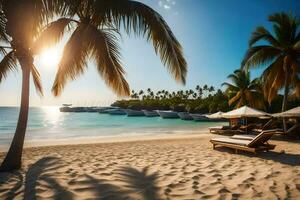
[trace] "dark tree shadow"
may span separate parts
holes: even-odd
[[[74,198],[74,194],[65,187],[62,186],[55,178],[56,170],[63,166],[62,162],[59,158],[53,157],[45,157],[30,165],[24,177],[21,172],[17,171],[10,173],[0,173],[0,192],[4,194],[0,199],[13,199],[24,194],[24,199],[34,200],[42,196],[38,196],[40,191],[38,188],[42,185],[44,187],[41,191],[45,189],[53,191],[53,196],[48,197],[52,199],[72,200]],[[130,167],[123,167],[116,171],[118,171],[117,181],[119,181],[120,185],[112,184],[105,180],[96,178],[90,175],[85,175],[86,178],[79,183],[85,186],[85,187],[78,190],[85,189],[92,191],[95,195],[94,199],[107,200],[130,199],[140,199],[151,200],[160,199],[158,194],[159,188],[157,185],[158,173],[150,173],[147,167],[140,170]],[[2,185],[9,183],[10,180],[13,186],[10,188],[6,188],[2,190]]]
[[[147,167],[144,168],[140,171],[137,169],[130,167],[122,167],[120,170],[120,180],[126,183],[126,187],[131,191],[139,194],[146,200],[150,200],[159,199],[159,193],[158,195],[159,187],[157,185],[158,173],[155,173],[149,174],[149,168]]]
[[[4,184],[8,184],[10,181],[14,181],[17,179],[16,183],[14,183],[12,188],[8,192],[4,193],[6,195],[1,197],[1,198],[9,200],[15,198],[19,194],[24,192],[24,198],[24,199],[28,199],[33,200],[37,199],[37,189],[38,181],[40,180],[44,181],[47,185],[53,192],[54,194],[52,198],[57,200],[59,199],[68,200],[73,199],[73,194],[60,185],[55,178],[52,177],[54,173],[52,172],[54,171],[62,166],[62,163],[60,159],[53,157],[44,157],[33,164],[29,166],[27,173],[25,175],[25,182],[22,174],[18,171],[14,171],[9,173],[0,173],[0,192],[2,192],[1,188]],[[24,185],[24,191],[23,191],[22,187]]]
[[[39,179],[45,181],[50,187],[53,190],[54,194],[54,199],[73,199],[73,193],[69,192],[63,187],[52,177],[51,178],[50,172],[60,168],[62,164],[61,160],[55,157],[44,157],[36,162],[30,166],[26,174],[25,183],[24,198],[27,199],[36,199],[37,195],[36,187]]]
[[[275,162],[292,166],[300,166],[300,154],[296,154],[282,153],[273,151],[265,152],[260,152],[257,154],[250,153],[242,151],[239,151],[238,154],[250,157],[257,157],[268,160],[271,160]],[[235,151],[229,148],[223,147],[216,147],[215,151],[216,150],[223,152],[225,152],[235,154]]]
[[[97,179],[89,175],[85,175],[86,177],[87,178],[83,181],[81,181],[81,184],[87,185],[89,189],[91,189],[95,195],[95,199],[104,200],[111,200],[126,199],[130,199],[129,194],[126,192],[124,190],[123,192],[121,187],[108,183],[105,180]]]
[[[18,171],[14,171],[10,173],[8,172],[0,173],[0,193],[4,192],[3,196],[0,196],[0,198],[3,198],[9,200],[15,199],[17,195],[21,192],[20,190],[23,184],[23,178],[22,174]],[[5,184],[8,184],[9,182],[13,182],[13,187],[7,191],[3,188]]]
[[[50,189],[54,190],[54,194],[53,199],[58,200],[72,200],[74,197],[73,193],[69,191],[68,190],[67,188],[63,187],[58,183],[56,179],[53,178],[46,175],[47,176],[42,176],[41,179],[48,183],[50,188]]]

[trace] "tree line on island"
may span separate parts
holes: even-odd
[[[129,99],[118,100],[111,105],[126,109],[141,110],[173,110],[179,112],[202,113],[200,114],[214,113],[219,111],[226,112],[244,105],[248,105],[255,108],[258,108],[267,112],[272,113],[280,112],[282,107],[283,95],[279,95],[269,104],[264,98],[260,90],[257,91],[250,88],[254,87],[262,88],[260,86],[250,82],[248,86],[250,95],[246,98],[242,97],[236,97],[240,89],[242,89],[241,86],[230,83],[235,89],[227,89],[224,91],[211,86],[204,85],[203,87],[197,85],[195,89],[174,91],[160,90],[155,92],[149,88],[146,90],[132,91]],[[288,108],[293,108],[300,104],[299,98],[291,98],[288,102]],[[227,86],[227,83],[222,84]],[[253,82],[259,81],[257,79]]]

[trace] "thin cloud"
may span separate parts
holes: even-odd
[[[165,4],[163,7],[165,7],[163,8],[167,10],[171,8],[170,6]]]
[[[159,0],[158,3],[160,7],[166,10],[170,10],[176,5],[176,1],[174,0]]]

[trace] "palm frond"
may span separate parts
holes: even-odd
[[[0,41],[4,43],[8,43],[9,41],[9,36],[7,34],[6,29],[6,25],[7,19],[5,17],[4,13],[0,13]]]
[[[34,65],[32,64],[31,68],[31,72],[33,80],[37,93],[41,96],[43,96],[43,90],[41,82],[40,75],[38,71]]]
[[[277,47],[281,45],[279,43],[271,33],[263,27],[259,26],[261,27],[257,27],[255,31],[252,34],[249,41],[249,46],[251,46],[255,44],[257,42],[261,40],[264,40],[268,42],[273,46]]]
[[[91,48],[91,55],[97,63],[97,69],[107,85],[115,92],[119,95],[123,95],[128,96],[130,93],[130,89],[128,84],[124,77],[125,71],[124,71],[120,61],[120,55],[119,48],[117,44],[117,37],[111,33],[99,30],[96,27],[89,25],[86,31],[86,38],[89,38],[85,41],[88,42]]]
[[[56,15],[64,16],[68,13],[67,12],[69,9],[70,2],[66,1],[68,0],[61,1],[63,0],[41,0],[43,4],[43,6],[44,14],[51,18],[52,18]],[[73,1],[74,3],[74,0]]]
[[[296,36],[297,30],[297,29],[299,26],[299,22],[295,16],[287,14],[282,12],[283,13],[276,13],[272,15],[269,16],[269,21],[274,23],[273,28],[276,35],[278,42],[282,45],[280,46],[289,47],[295,42],[294,40]]]
[[[0,82],[5,78],[7,77],[8,72],[15,70],[17,70],[17,60],[15,56],[15,52],[13,51],[10,52],[6,55],[4,57],[1,61],[0,64]]]
[[[35,54],[39,53],[42,49],[54,45],[61,40],[62,37],[65,32],[66,28],[69,28],[70,23],[72,20],[73,19],[65,18],[61,18],[51,23],[41,32],[39,36],[35,41],[32,47],[32,52]]]
[[[58,70],[56,76],[52,89],[53,94],[56,96],[60,95],[67,81],[76,79],[79,75],[83,73],[86,67],[86,61],[88,57],[88,46],[86,42],[85,41],[85,32],[86,26],[80,25],[75,29],[75,30],[68,41],[64,48],[63,53],[63,55],[59,64]]]
[[[251,67],[256,67],[265,65],[269,64],[279,57],[281,53],[281,50],[278,49],[271,46],[265,45],[261,45],[263,46],[257,46],[249,48],[245,55],[241,65],[243,69],[248,69]]]
[[[232,84],[225,82],[221,84],[221,86],[225,86],[226,87],[231,89],[229,90],[238,90],[238,87],[237,87]]]
[[[115,92],[119,95],[129,95],[130,93],[129,85],[128,84],[124,77],[124,71],[121,65],[119,60],[120,56],[118,45],[117,45],[115,36],[109,33],[99,30],[95,26],[82,24],[77,27],[65,47],[63,54],[52,90],[55,96],[59,95],[64,87],[64,86],[68,80],[73,80],[79,75],[83,73],[86,66],[86,61],[90,54],[96,62],[99,73],[103,78],[106,84]]]
[[[57,14],[59,10],[61,10],[59,5],[63,5],[65,1],[53,0],[28,0],[24,1],[14,0],[10,0],[8,1],[3,1],[2,6],[5,16],[7,20],[6,25],[6,30],[9,35],[13,38],[18,38],[23,40],[26,45],[31,46],[34,40],[42,29],[48,22],[49,19],[53,18],[55,14]]]
[[[111,21],[115,23],[119,28],[123,25],[125,31],[129,34],[132,32],[137,35],[141,35],[146,37],[148,41],[152,41],[155,51],[155,52],[159,54],[162,61],[167,67],[171,74],[174,76],[175,80],[179,81],[185,84],[185,80],[187,72],[187,64],[184,58],[182,48],[180,44],[163,18],[155,11],[151,8],[144,4],[139,2],[128,0],[109,0],[111,1],[96,0],[95,5],[98,21],[102,20]]]

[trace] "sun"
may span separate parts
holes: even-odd
[[[56,48],[47,48],[49,49],[45,49],[39,56],[39,60],[42,66],[43,66],[49,69],[49,68],[53,68],[53,69],[57,68],[59,62],[61,57],[61,55],[60,51]]]

